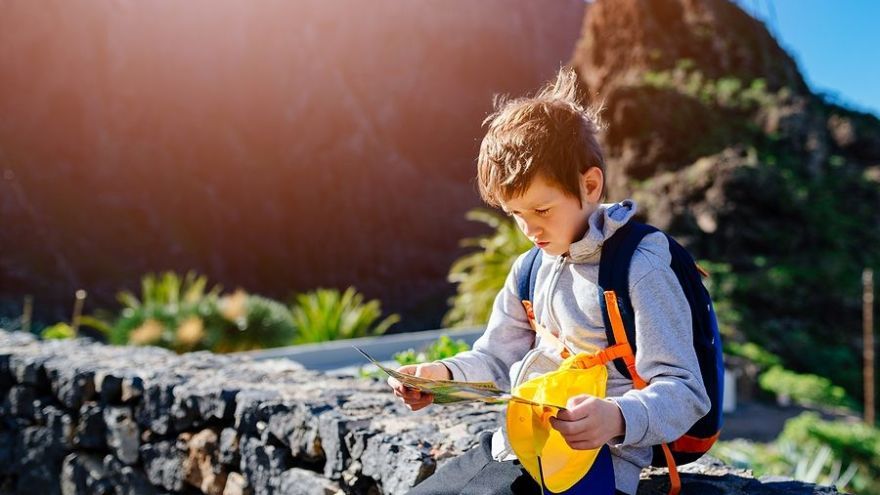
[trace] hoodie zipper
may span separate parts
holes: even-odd
[[[547,295],[548,315],[550,320],[555,323],[555,327],[557,330],[558,338],[565,343],[564,337],[558,317],[554,309],[553,301],[553,297],[556,292],[556,288],[563,269],[566,263],[566,256],[563,254],[558,257],[554,266],[554,270],[552,274],[550,284],[548,284]]]
[[[565,263],[565,255],[561,255],[555,259],[553,269],[551,273],[551,278],[546,291],[546,302],[548,309],[548,316],[551,321],[558,320],[553,312],[552,305],[552,297],[560,275]],[[537,345],[532,349],[523,357],[521,366],[516,375],[511,383],[511,390],[520,384],[523,377],[523,373],[529,368],[536,357],[537,353],[543,352],[540,349]],[[560,339],[563,339],[560,329]]]

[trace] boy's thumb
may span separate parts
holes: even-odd
[[[566,409],[570,412],[582,403],[586,401],[592,397],[591,395],[587,394],[580,394],[569,398],[566,405]]]

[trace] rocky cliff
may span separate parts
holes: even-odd
[[[352,284],[405,316],[402,327],[425,328],[438,325],[451,289],[444,278],[463,238],[476,232],[463,213],[480,202],[471,181],[481,125],[496,92],[520,94],[537,86],[567,60],[578,36],[584,3],[576,0],[538,4],[527,1],[436,2],[299,0],[250,3],[200,1],[183,5],[153,2],[7,4],[0,16],[0,291],[8,314],[18,314],[23,293],[35,293],[38,316],[49,324],[68,315],[74,289],[86,288],[95,296],[87,309],[111,304],[116,290],[136,287],[142,273],[162,269],[197,270],[230,289],[237,287],[284,299],[291,291]]]
[[[782,50],[764,26],[728,0],[597,0],[585,15],[583,35],[571,60],[595,104],[604,104],[607,128],[602,141],[608,156],[609,198],[636,197],[646,220],[669,231],[687,244],[697,257],[714,263],[713,293],[724,304],[722,322],[729,337],[754,341],[783,356],[786,366],[827,376],[861,398],[860,370],[851,365],[853,356],[860,355],[860,280],[863,267],[880,267],[880,143],[880,121],[876,116],[850,110],[809,91],[792,57]]]

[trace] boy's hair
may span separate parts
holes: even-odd
[[[602,108],[589,108],[582,103],[578,83],[578,75],[570,68],[561,68],[554,82],[549,82],[533,96],[514,99],[495,97],[494,110],[482,123],[489,126],[481,144],[477,163],[479,191],[483,200],[491,206],[500,206],[500,201],[520,196],[525,192],[534,177],[539,173],[547,181],[559,187],[567,194],[582,200],[580,193],[580,175],[592,167],[599,167],[604,173],[604,156],[596,138],[600,127],[598,115]]]

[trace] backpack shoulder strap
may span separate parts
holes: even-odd
[[[557,336],[537,322],[535,318],[533,303],[537,274],[541,264],[542,258],[540,249],[536,247],[530,250],[525,256],[517,281],[518,294],[521,301],[530,325],[537,335],[553,344],[559,352],[561,357],[566,358],[573,354],[572,350],[561,340]]]
[[[658,231],[655,227],[630,220],[603,243],[600,261],[598,284],[599,288],[599,304],[602,309],[605,328],[609,346],[618,344],[620,339],[616,338],[609,311],[616,308],[609,308],[605,292],[610,290],[615,294],[614,301],[622,321],[626,338],[632,349],[633,355],[637,352],[636,348],[634,315],[629,292],[629,276],[630,266],[633,255],[643,238],[649,234]],[[632,378],[626,364],[623,360],[615,360],[614,363],[619,372],[628,378]]]
[[[523,261],[521,269],[518,275],[517,284],[519,297],[521,301],[526,300],[533,301],[535,288],[535,283],[537,275],[542,259],[540,248],[533,246],[527,253]]]

